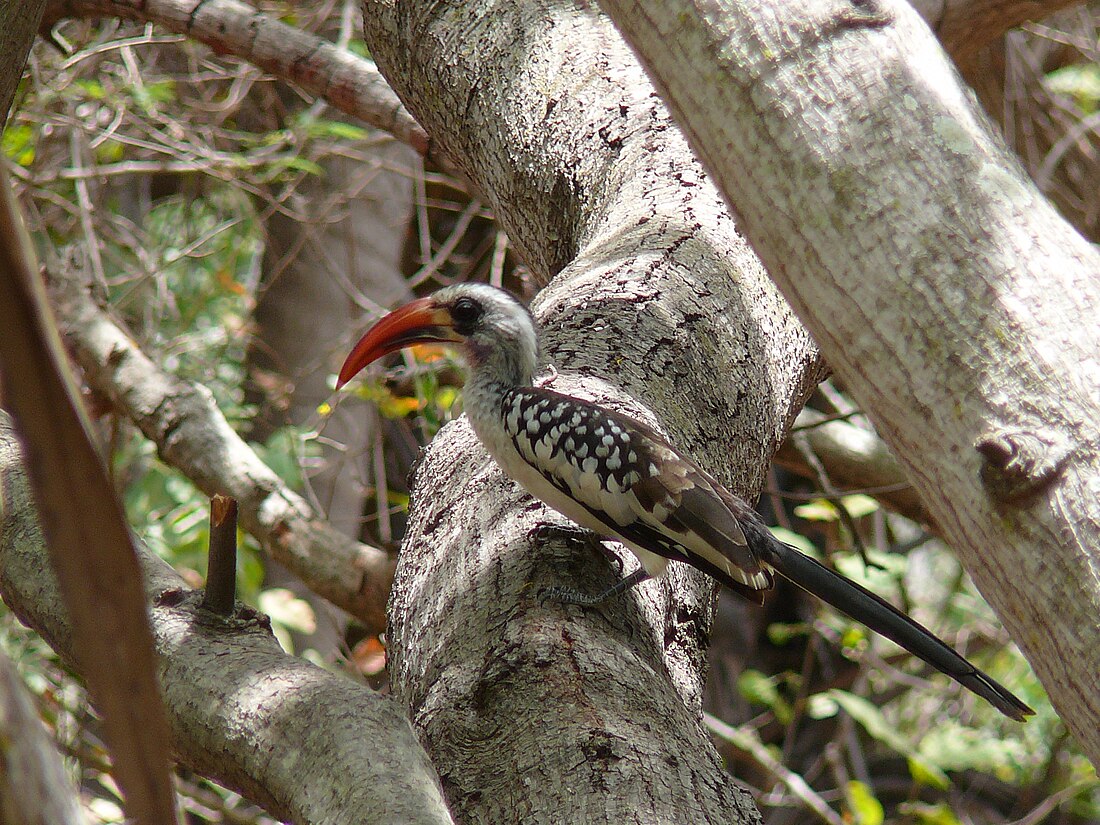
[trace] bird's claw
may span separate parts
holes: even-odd
[[[560,586],[544,587],[539,593],[539,602],[544,605],[548,602],[577,605],[584,607],[596,606],[605,600],[605,594],[600,594],[595,597],[572,588]]]

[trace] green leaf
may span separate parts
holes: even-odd
[[[118,162],[125,156],[125,147],[123,143],[112,139],[108,139],[99,144],[94,151],[96,161],[101,164]]]
[[[746,669],[739,676],[737,682],[738,689],[742,696],[750,701],[768,706],[772,706],[780,697],[774,679],[755,669]]]
[[[792,717],[793,711],[790,705],[780,694],[777,687],[778,677],[770,677],[757,670],[749,669],[740,674],[737,682],[740,693],[749,701],[765,705],[774,713],[777,720],[782,723],[788,722]]]
[[[174,80],[163,80],[144,84],[140,86],[135,85],[130,88],[131,95],[146,116],[150,116],[154,114],[158,104],[171,103],[176,100]]]
[[[1072,97],[1084,114],[1092,114],[1100,103],[1100,65],[1089,63],[1068,66],[1055,70],[1046,76],[1045,82],[1050,91]]]
[[[158,103],[164,103],[173,102],[177,100],[175,84],[175,80],[164,80],[146,84],[145,89],[149,99]]]
[[[797,506],[794,510],[795,514],[804,519],[812,521],[834,522],[840,518],[836,505],[832,502],[823,498],[819,498],[805,504]],[[860,518],[868,515],[879,509],[878,501],[861,493],[841,497],[840,504],[852,518]]]
[[[768,626],[767,631],[768,638],[771,643],[779,646],[787,644],[793,640],[807,636],[812,630],[812,626],[806,623],[785,623],[777,622]]]
[[[851,780],[847,783],[846,790],[847,802],[856,822],[860,825],[882,825],[885,818],[883,807],[866,784],[855,780]]]
[[[916,783],[942,790],[950,789],[951,783],[949,777],[942,771],[923,759],[910,755],[907,759],[910,774]]]
[[[941,788],[950,786],[950,780],[937,764],[923,756],[909,739],[894,728],[886,719],[879,708],[863,698],[842,690],[835,689],[828,691],[828,696],[847,712],[873,738],[883,743],[908,759],[912,776],[915,781]]]
[[[295,156],[282,159],[272,166],[291,171],[299,171],[314,175],[321,177],[325,177],[325,171],[323,167],[316,162],[300,156]]]
[[[73,86],[83,92],[85,97],[94,100],[102,100],[106,98],[106,90],[102,83],[97,80],[91,79],[78,79],[74,81]]]
[[[813,719],[818,720],[834,717],[839,711],[839,704],[831,697],[823,693],[818,693],[809,697],[806,710],[808,716]]]
[[[319,120],[313,120],[304,124],[307,136],[315,138],[328,138],[349,141],[358,141],[366,139],[371,132],[363,127],[339,121]]]
[[[926,764],[933,764],[943,770],[959,771],[971,769],[996,774],[1000,779],[1010,780],[1020,766],[1028,762],[1027,750],[1021,740],[1001,736],[990,730],[978,730],[965,727],[956,722],[948,721],[932,729],[920,742],[919,755]]]
[[[901,754],[907,755],[915,750],[914,746],[901,734],[892,727],[882,714],[880,709],[864,698],[848,692],[833,688],[827,695],[839,705],[874,738]]]
[[[31,166],[35,158],[37,131],[30,126],[21,124],[12,124],[5,129],[0,140],[0,147],[5,155],[21,166],[26,168]]]
[[[898,809],[899,813],[912,817],[921,825],[961,825],[960,821],[948,805],[943,803],[935,804],[916,802],[903,802]]]
[[[805,504],[799,505],[794,508],[794,512],[798,517],[810,521],[815,521],[831,522],[839,520],[839,515],[834,505],[829,501],[825,499],[816,499]]]
[[[841,500],[841,504],[853,518],[860,518],[871,514],[879,509],[879,505],[877,501],[869,496],[861,494],[845,495]]]

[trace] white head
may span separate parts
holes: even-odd
[[[341,386],[368,364],[385,354],[415,343],[430,342],[449,342],[458,344],[475,380],[500,382],[506,385],[528,385],[538,365],[539,353],[538,329],[531,314],[521,302],[505,291],[485,284],[463,283],[441,289],[429,297],[413,301],[384,317],[365,334],[349,355],[341,371],[337,385]]]

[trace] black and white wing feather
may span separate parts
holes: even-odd
[[[771,576],[750,548],[738,521],[744,506],[692,462],[676,453],[658,433],[641,423],[589,403],[545,389],[524,387],[506,391],[502,401],[505,429],[519,455],[572,504],[583,508],[591,518],[580,521],[582,525],[664,558],[689,562],[757,602],[772,584]],[[550,503],[575,519],[576,515],[556,501]]]

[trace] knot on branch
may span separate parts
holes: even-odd
[[[974,446],[983,458],[980,475],[992,498],[1004,502],[1016,502],[1036,494],[1055,480],[1064,466],[1073,448],[1073,443],[1065,434],[1054,430],[1018,428],[994,431],[981,437]]]

